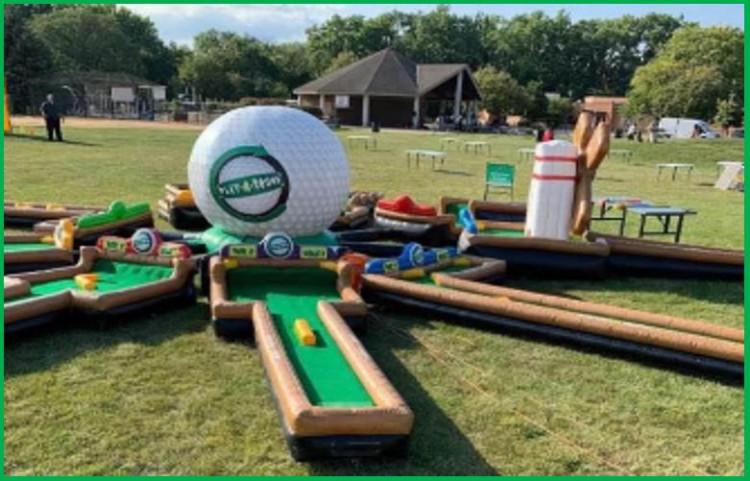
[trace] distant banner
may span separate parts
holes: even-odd
[[[350,108],[350,97],[347,95],[336,95],[335,98],[335,108],[338,109],[346,109]]]
[[[111,87],[111,99],[116,102],[133,102],[135,99],[135,97],[133,89],[129,87]]]

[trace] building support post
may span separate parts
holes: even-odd
[[[420,99],[419,95],[414,97],[413,111],[413,115],[412,124],[413,128],[419,128],[421,117],[421,112]]]
[[[319,94],[319,107],[322,113],[322,115],[324,118],[326,114],[325,107],[325,95],[321,94],[320,96]]]
[[[370,122],[370,96],[366,93],[362,98],[362,126],[365,127],[369,126]]]
[[[458,119],[461,113],[462,94],[463,84],[463,78],[464,74],[463,69],[458,75],[456,85],[454,103],[454,111],[453,113],[454,121]]]

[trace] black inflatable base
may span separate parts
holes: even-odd
[[[53,262],[42,262],[18,263],[4,264],[4,275],[15,274],[34,271],[51,269],[70,266],[77,263],[77,256],[74,256],[74,260],[70,263],[57,261]]]
[[[608,269],[624,276],[637,276],[667,278],[731,280],[742,281],[744,277],[744,266],[700,262],[685,260],[661,258],[648,256],[640,256],[611,253],[607,259]]]
[[[284,419],[277,394],[271,386],[265,364],[264,365],[264,378],[271,393],[275,408],[281,420],[283,435],[290,453],[295,460],[300,462],[334,458],[404,457],[408,454],[409,435],[341,435],[319,436],[295,436],[289,430]]]
[[[196,303],[196,290],[191,276],[182,288],[178,291],[155,298],[145,300],[103,311],[77,310],[64,309],[5,325],[4,333],[6,338],[26,336],[69,324],[78,326],[103,328],[122,319],[124,315],[140,311],[185,307]]]
[[[172,225],[175,229],[190,231],[202,231],[210,227],[209,223],[197,208],[182,208],[172,207],[168,212],[167,217],[160,212],[160,217],[161,217]]]
[[[611,355],[613,354],[634,361],[682,371],[723,376],[735,382],[742,382],[744,371],[742,364],[682,352],[660,347],[647,345],[558,327],[535,323],[444,305],[396,294],[365,288],[363,295],[367,301],[400,306],[423,312],[444,316],[445,320],[456,324],[495,329],[502,333],[523,337],[535,338],[566,345],[572,345]]]
[[[322,459],[339,458],[396,457],[405,457],[408,453],[408,435],[353,435],[319,436],[304,437],[290,435],[285,429],[284,433],[287,445],[292,456],[297,461],[310,461]]]
[[[600,279],[606,276],[606,257],[594,255],[576,254],[534,249],[508,249],[484,246],[471,246],[466,253],[477,256],[505,260],[507,264],[507,277],[523,277],[553,279]]]

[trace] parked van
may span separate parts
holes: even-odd
[[[715,132],[707,122],[698,119],[680,118],[667,118],[660,119],[659,126],[662,135],[670,138],[687,139],[694,137],[694,131],[697,127],[697,137],[704,138],[720,138],[719,134]]]

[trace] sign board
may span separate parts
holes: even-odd
[[[166,87],[164,86],[153,86],[152,88],[151,86],[153,98],[156,101],[162,101],[166,100]]]
[[[725,167],[721,175],[713,187],[723,190],[729,190],[738,188],[738,184],[744,183],[744,168],[743,164],[738,163],[736,164],[730,164]]]
[[[486,183],[491,185],[502,186],[512,186],[514,177],[514,168],[512,165],[504,164],[495,164],[489,163],[486,168]]]
[[[335,108],[338,109],[346,109],[350,108],[350,97],[347,95],[336,95],[335,98]]]
[[[135,97],[133,89],[129,87],[111,87],[111,99],[115,102],[133,102],[135,99]]]

